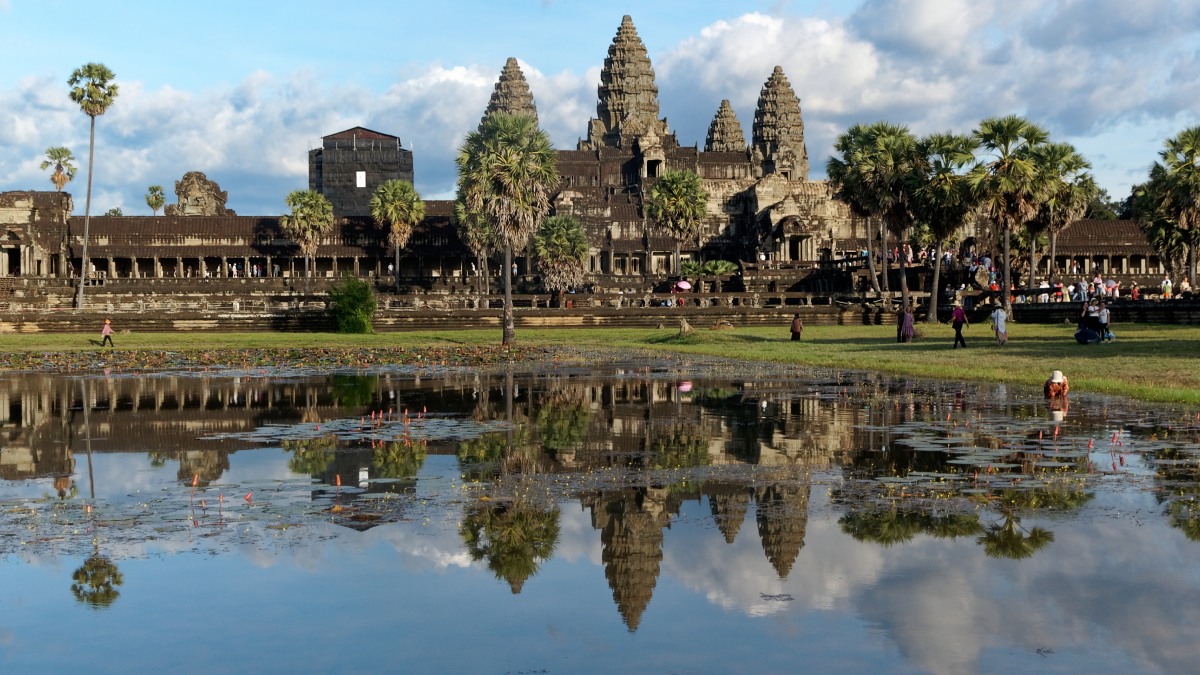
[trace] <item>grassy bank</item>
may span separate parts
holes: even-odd
[[[965,332],[969,348],[952,350],[952,329],[947,326],[923,326],[926,336],[910,344],[896,344],[893,326],[810,327],[799,344],[789,341],[786,326],[715,331],[699,326],[692,334],[679,338],[677,329],[535,329],[518,331],[517,340],[522,346],[561,345],[609,349],[642,349],[827,367],[868,370],[936,378],[978,380],[1039,385],[1053,369],[1066,372],[1074,390],[1115,394],[1144,400],[1200,404],[1200,326],[1117,325],[1118,340],[1108,344],[1081,346],[1072,341],[1073,325],[1012,325],[1009,345],[997,346],[987,325],[972,326]],[[200,351],[211,353],[220,350],[347,348],[353,349],[390,348],[420,349],[458,346],[492,346],[500,341],[498,330],[392,333],[349,335],[310,333],[200,333],[118,334],[115,360],[131,350]],[[0,334],[0,353],[83,352],[98,350],[98,336],[55,334]]]

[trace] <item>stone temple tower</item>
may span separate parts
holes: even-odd
[[[496,112],[503,112],[511,114],[524,114],[532,117],[536,124],[538,117],[536,106],[529,86],[515,58],[509,56],[496,84],[484,114],[484,119]]]
[[[721,102],[719,109],[709,128],[704,149],[705,152],[745,152],[747,148],[744,132],[730,104],[730,100],[726,99]]]
[[[776,66],[772,74],[761,90],[757,105],[752,133],[752,158],[759,176],[779,174],[790,180],[808,180],[808,159],[804,136],[804,130],[799,101],[780,66]]]
[[[638,150],[649,161],[661,161],[663,143],[677,145],[673,136],[669,132],[666,118],[659,119],[658,91],[652,66],[645,47],[637,33],[630,16],[625,15],[610,47],[601,74],[601,82],[598,88],[597,117],[590,121],[587,140],[579,143],[579,150],[597,150],[604,146]]]

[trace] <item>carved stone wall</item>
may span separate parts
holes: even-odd
[[[208,179],[204,172],[192,171],[184,174],[181,180],[175,182],[175,192],[178,200],[177,204],[165,206],[164,213],[169,216],[228,216],[237,215],[234,211],[225,207],[228,197],[227,192],[221,190],[216,182]]]

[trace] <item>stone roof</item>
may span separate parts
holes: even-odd
[[[761,90],[757,105],[752,132],[752,145],[755,159],[771,166],[773,171],[789,171],[791,180],[806,180],[808,173],[808,159],[804,136],[804,128],[799,101],[780,66],[776,66],[773,72]]]
[[[323,140],[351,140],[355,139],[372,140],[393,140],[400,141],[399,137],[368,129],[361,126],[358,126],[328,135],[323,137]]]
[[[705,146],[705,152],[745,152],[747,145],[743,130],[730,104],[729,99],[724,99],[721,103],[717,112],[709,128]]]
[[[1099,220],[1081,219],[1071,223],[1058,234],[1056,245],[1056,255],[1093,255],[1107,253],[1111,255],[1158,255],[1147,240],[1137,221],[1129,220]]]
[[[536,123],[538,118],[536,106],[530,89],[516,59],[509,56],[496,84],[484,114],[484,119],[496,112],[504,112],[510,114],[518,114],[531,116]]]

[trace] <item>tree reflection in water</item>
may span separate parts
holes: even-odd
[[[1054,541],[1054,534],[1048,530],[1037,526],[1027,530],[1020,525],[1020,518],[1011,511],[1006,511],[1001,522],[989,524],[984,534],[977,539],[977,543],[983,546],[985,553],[990,557],[1016,560],[1028,558]]]
[[[123,576],[115,563],[105,556],[100,555],[97,548],[96,552],[84,561],[83,565],[73,572],[71,590],[77,601],[93,609],[101,609],[109,607],[121,595],[117,588],[123,584]]]
[[[519,594],[525,581],[536,573],[540,564],[550,558],[558,541],[560,510],[556,507],[538,507],[521,498],[482,502],[467,509],[462,521],[460,535],[473,561],[484,561],[497,578],[509,584],[513,594]]]
[[[321,437],[281,441],[281,446],[285,452],[290,452],[292,456],[288,459],[288,469],[295,473],[306,475],[316,478],[321,478],[334,459],[335,452],[337,447],[337,439],[332,435],[326,435]]]

